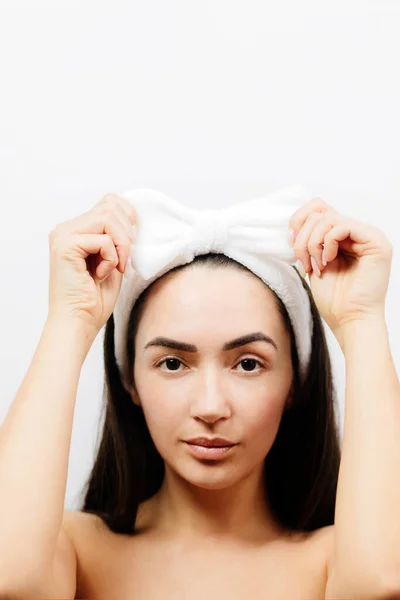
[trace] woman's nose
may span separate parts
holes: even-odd
[[[214,421],[221,418],[226,418],[230,416],[231,412],[230,400],[227,395],[227,391],[222,384],[221,378],[214,374],[203,377],[197,388],[193,391],[193,395],[191,407],[191,416],[200,418],[207,421]]]

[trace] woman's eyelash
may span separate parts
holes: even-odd
[[[239,364],[244,361],[247,360],[253,361],[259,364],[261,368],[256,371],[246,371],[249,373],[254,373],[266,368],[264,364],[259,360],[253,357],[244,357],[236,364]],[[185,364],[181,360],[173,356],[169,356],[171,357],[167,357],[155,364],[155,367],[158,368],[165,362],[169,360],[173,360],[178,362],[182,364]],[[172,373],[177,372],[177,370],[173,370],[171,371],[166,371]],[[242,372],[246,372],[245,370]]]

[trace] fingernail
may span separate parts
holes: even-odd
[[[311,256],[311,261],[312,267],[316,275],[319,277],[321,274],[320,270],[314,258],[314,257]]]
[[[132,273],[133,271],[131,259],[131,256],[129,256],[127,260],[126,267],[125,265],[124,277],[129,277]]]
[[[299,259],[297,259],[296,264],[296,266],[300,274],[303,278],[305,277],[306,273],[304,266],[301,260]]]
[[[324,247],[322,255],[322,262],[325,267],[327,265],[326,254],[326,250]]]
[[[289,229],[289,242],[292,243],[293,243],[294,235],[294,231],[293,229]]]

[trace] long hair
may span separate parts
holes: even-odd
[[[275,440],[264,460],[264,475],[270,508],[283,527],[290,530],[309,531],[333,524],[340,459],[340,442],[336,411],[336,396],[334,392],[331,363],[322,321],[307,282],[298,274],[310,299],[313,322],[312,351],[307,377],[301,385],[299,373],[299,362],[292,326],[285,306],[275,294],[277,305],[291,339],[291,354],[293,369],[292,403],[283,413]],[[164,476],[164,462],[152,440],[141,407],[135,404],[122,384],[114,350],[114,320],[112,314],[106,324],[103,347],[105,371],[104,401],[105,417],[102,427],[102,436],[93,467],[82,492],[85,496],[81,511],[98,515],[114,533],[134,534],[139,504],[151,497],[160,489]],[[134,305],[130,315],[126,337],[131,383],[135,389],[133,373],[135,337],[152,285],[142,292]],[[172,269],[168,273],[184,269],[195,264],[213,268],[233,268],[250,272],[245,266],[222,254],[197,255],[192,262]]]

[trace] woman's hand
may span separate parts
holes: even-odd
[[[77,319],[97,335],[112,313],[116,303],[132,246],[136,237],[133,231],[133,225],[137,226],[137,213],[133,206],[125,199],[109,192],[90,210],[74,218],[57,225],[49,234],[50,258],[49,315],[57,315]]]
[[[342,327],[351,321],[378,316],[384,316],[385,301],[390,275],[392,255],[392,245],[383,232],[371,225],[359,222],[341,214],[320,198],[313,198],[292,215],[289,225],[290,229],[294,230],[293,247],[296,257],[301,260],[310,277],[310,285],[314,300],[322,317],[336,336]],[[320,276],[313,268],[311,257],[315,260]]]

